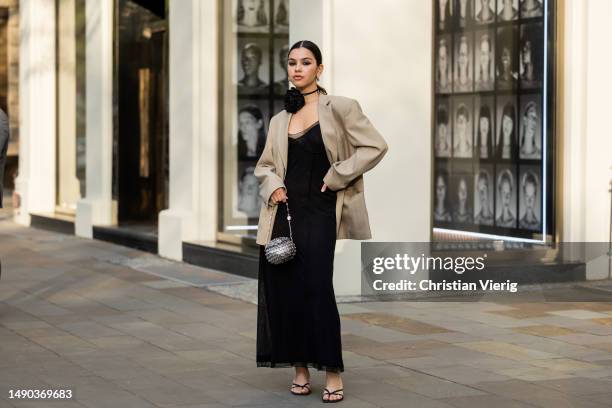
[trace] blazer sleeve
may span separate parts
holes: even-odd
[[[334,162],[328,171],[323,180],[328,187],[334,191],[346,188],[350,182],[367,171],[371,169],[379,163],[388,150],[388,145],[382,136],[369,120],[363,112],[361,107],[357,100],[354,100],[344,117],[344,127],[349,141],[355,149],[354,153],[345,160]]]
[[[280,187],[286,188],[284,182],[280,176],[275,173],[276,168],[273,159],[273,145],[271,136],[273,127],[272,121],[270,124],[263,151],[255,167],[254,174],[259,181],[260,184],[259,193],[267,205],[271,205],[270,198],[273,192]]]

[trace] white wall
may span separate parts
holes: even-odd
[[[30,213],[52,213],[55,209],[55,177],[56,167],[55,152],[56,142],[55,43],[55,0],[20,0],[20,31],[19,80],[20,84],[19,111],[20,116],[19,171],[16,181],[16,191],[22,201],[15,220],[24,225],[30,224]]]
[[[612,133],[609,127],[609,96],[612,90],[609,78],[609,68],[612,64],[612,57],[609,52],[609,41],[612,36],[612,27],[609,23],[612,12],[612,4],[609,0],[565,1],[565,24],[562,28],[565,38],[563,62],[565,75],[562,79],[565,94],[560,106],[564,150],[561,165],[563,169],[563,242],[606,242],[609,236],[610,220],[610,195],[608,190],[612,174]]]
[[[364,176],[367,206],[372,227],[373,241],[428,241],[430,237],[431,127],[431,112],[432,8],[430,2],[419,0],[389,0],[374,7],[370,0],[319,0],[307,2],[291,1],[291,26],[290,42],[311,38],[322,50],[325,69],[321,83],[332,94],[347,96],[358,100],[366,114],[389,143],[389,151],[380,164]],[[337,244],[334,277],[336,295],[351,295],[360,293],[360,241],[340,240]]]

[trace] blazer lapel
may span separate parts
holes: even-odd
[[[336,128],[331,107],[331,99],[329,95],[319,94],[318,107],[319,124],[328,159],[332,163],[336,162],[338,158],[336,134]],[[283,120],[279,125],[279,131],[282,133],[278,136],[277,144],[282,166],[282,175],[285,176],[287,167],[288,157],[288,130],[290,121],[293,114],[285,111],[285,115],[282,116]]]

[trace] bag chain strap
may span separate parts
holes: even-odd
[[[289,210],[288,202],[285,202],[287,209],[287,218],[289,226],[290,238],[293,242],[291,223],[291,216]],[[270,229],[271,231],[273,227],[272,222],[272,213],[270,216]]]

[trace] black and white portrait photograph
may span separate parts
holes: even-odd
[[[435,188],[434,211],[434,221],[441,222],[451,222],[449,191],[449,177],[447,169],[441,166],[437,166],[435,174]]]
[[[452,63],[451,65],[452,58],[451,35],[443,35],[438,38],[436,50],[436,76],[435,78],[436,92],[445,94],[452,92]]]
[[[543,17],[543,5],[542,0],[520,0],[520,14],[522,19],[539,17]]]
[[[269,78],[269,48],[267,39],[251,38],[239,38],[237,50],[238,54],[238,95],[244,95],[263,94],[269,91],[267,78]]]
[[[289,23],[289,0],[274,0],[275,3],[274,8],[274,31],[278,33],[288,33]]]
[[[474,142],[474,157],[485,160],[494,158],[494,143],[495,125],[494,97],[475,97],[475,108],[474,110],[476,114],[475,123]]]
[[[515,160],[516,156],[517,145],[518,139],[517,135],[518,131],[516,101],[516,96],[512,95],[506,96],[497,96],[497,133],[495,145],[495,158],[498,160]]]
[[[495,83],[494,79],[495,75],[495,31],[491,30],[485,31],[477,31],[475,34],[475,85],[476,91],[493,91]]]
[[[276,39],[274,42],[274,92],[275,94],[284,95],[289,87],[289,83],[287,67],[287,62],[289,45],[286,39]]]
[[[511,21],[519,19],[519,11],[518,6],[519,8],[518,0],[497,0],[497,11],[498,21],[504,22],[505,21]]]
[[[436,112],[436,122],[435,153],[435,157],[451,157],[452,146],[451,129],[451,124],[450,117],[451,119],[449,100],[448,98],[440,98],[437,103]]]
[[[262,33],[269,32],[269,0],[236,0],[236,24],[238,32],[255,33]]]
[[[495,12],[495,0],[474,0],[475,5],[474,10],[475,13],[474,18],[476,24],[489,24],[495,22],[496,13]]]
[[[494,212],[493,208],[494,200],[494,190],[493,169],[493,165],[484,165],[479,168],[474,177],[474,224],[492,226],[494,223]]]
[[[452,28],[453,21],[452,16],[453,0],[434,0],[435,2],[436,23],[438,31],[444,31]]]
[[[473,33],[461,33],[455,36],[454,69],[454,92],[471,92],[473,89],[473,68],[472,64],[473,58]]]
[[[534,88],[539,88],[542,86],[544,50],[543,35],[543,23],[535,23],[533,24],[525,24],[521,26],[520,35],[520,47],[519,54],[520,78],[521,88],[527,89]]]
[[[461,29],[465,28],[469,26],[471,22],[471,18],[473,14],[472,9],[472,4],[473,0],[455,0],[454,9],[454,14],[456,22],[456,27]]]
[[[265,146],[266,135],[267,133],[265,126],[269,117],[265,114],[268,109],[266,107],[268,101],[249,101],[244,104],[240,104],[238,112],[238,156],[239,160],[258,160]]]
[[[515,174],[514,167],[505,165],[497,165],[496,184],[496,212],[495,225],[499,227],[512,228],[516,228],[517,224],[516,200],[517,198]]]
[[[473,223],[473,209],[472,202],[473,198],[472,185],[472,175],[469,173],[461,173],[453,174],[451,177],[452,182],[451,197],[451,202],[453,206],[453,209],[451,217],[454,223]]]
[[[473,125],[472,102],[472,96],[467,97],[454,97],[452,101],[453,111],[453,157],[458,158],[472,158],[472,145]]]
[[[259,195],[259,184],[258,179],[254,176],[255,163],[239,163],[238,197],[237,210],[242,213],[243,213],[249,218],[257,218],[259,215],[261,203]]]
[[[541,95],[537,94],[535,95],[521,95],[520,100],[520,126],[519,157],[522,159],[542,159],[542,125],[541,102]]]
[[[518,28],[511,26],[498,28],[496,43],[496,53],[495,57],[496,65],[495,69],[497,81],[497,89],[504,90],[513,89],[517,87],[518,75]]]
[[[541,199],[540,166],[520,166],[519,171],[519,178],[520,182],[519,189],[519,228],[530,230],[541,230],[542,226],[541,206]]]

